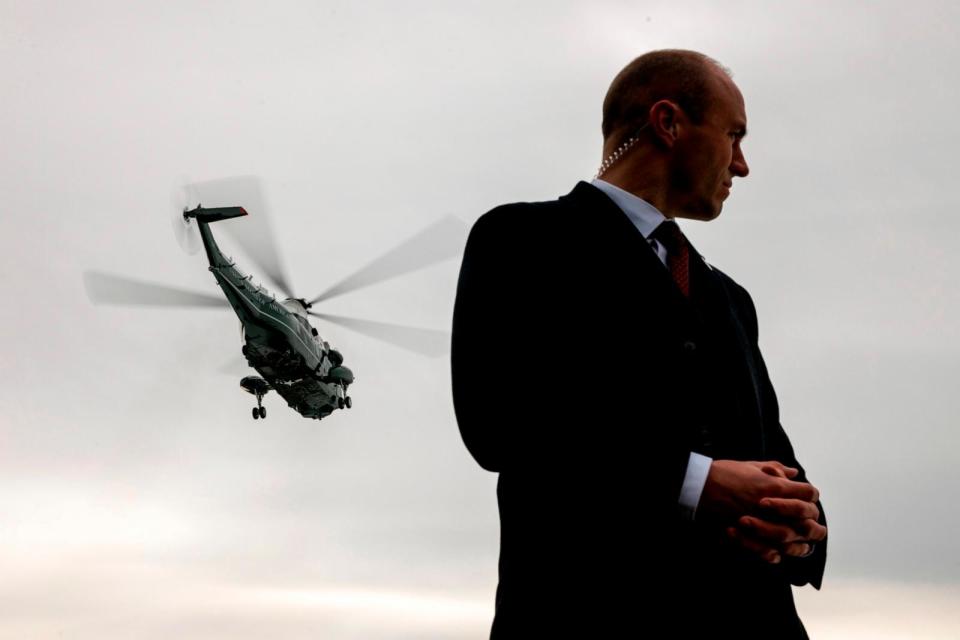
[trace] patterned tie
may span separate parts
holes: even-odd
[[[690,297],[689,262],[689,246],[687,240],[677,224],[671,220],[665,220],[653,232],[652,237],[661,243],[667,250],[667,265],[674,280],[685,297]]]

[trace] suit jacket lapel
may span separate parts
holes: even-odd
[[[651,289],[637,293],[658,301],[656,308],[665,314],[678,317],[686,322],[697,315],[691,301],[685,297],[674,281],[668,269],[664,266],[647,241],[622,210],[601,191],[586,182],[579,182],[570,194],[560,199],[568,201],[579,215],[589,218],[584,224],[601,225],[610,251],[620,251],[624,254],[628,268],[635,270],[636,278],[627,273],[623,274],[624,280],[637,281],[640,277]]]
[[[698,297],[698,307],[703,321],[718,330],[720,337],[733,341],[736,360],[734,364],[743,382],[750,390],[748,397],[743,399],[746,403],[753,422],[756,426],[761,458],[765,455],[765,438],[760,376],[753,354],[753,348],[740,317],[740,310],[734,302],[723,276],[707,264],[691,244],[691,272],[697,289],[694,295]],[[735,385],[739,389],[744,385]]]

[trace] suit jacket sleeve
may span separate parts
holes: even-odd
[[[522,242],[504,218],[512,212],[495,210],[479,218],[469,234],[460,271],[453,317],[451,368],[454,408],[462,437],[470,453],[484,469],[500,472],[510,464],[510,459],[521,455],[516,449],[523,446],[525,404],[520,394],[526,380],[536,374],[529,370],[535,360],[527,354],[537,341],[524,340],[530,315],[522,292],[528,279],[518,246]]]
[[[758,365],[760,390],[766,439],[767,458],[774,459],[799,470],[796,480],[808,482],[806,471],[796,458],[793,448],[780,422],[778,401],[758,345],[758,322],[754,304],[747,291],[738,285],[733,285],[740,300],[738,307],[747,310],[743,321],[750,340],[753,356]],[[826,561],[827,538],[816,544],[814,552],[805,558],[785,557],[779,567],[792,584],[799,586],[809,583],[817,589],[820,589]],[[826,519],[822,504],[818,500],[817,505],[820,512],[819,523],[826,527]]]

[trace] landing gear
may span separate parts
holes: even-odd
[[[353,406],[353,402],[347,394],[347,389],[348,383],[341,380],[338,386],[340,387],[336,392],[340,395],[337,399],[337,406],[342,409],[345,407],[348,409]],[[339,352],[336,356],[340,357]],[[335,351],[330,353],[336,353]]]
[[[257,406],[252,408],[252,416],[255,420],[259,418],[264,419],[266,418],[266,408],[262,406],[261,401],[264,394],[256,394],[257,402]]]
[[[246,376],[241,380],[240,385],[243,390],[256,397],[257,406],[253,407],[251,412],[253,419],[266,419],[266,409],[262,405],[262,398],[273,388],[264,379],[257,376]],[[249,345],[246,345],[248,353],[250,350]]]
[[[346,395],[347,388],[347,384],[341,382],[339,386],[340,386],[340,392],[343,394],[337,398],[337,405],[339,409],[350,408],[352,407],[352,401],[350,397]]]

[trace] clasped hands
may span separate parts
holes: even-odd
[[[820,513],[816,504],[820,492],[810,483],[793,481],[799,472],[796,468],[788,467],[777,461],[753,461],[713,460],[698,508],[698,514],[703,513],[723,526],[728,537],[767,562],[778,564],[783,556],[802,557],[810,553],[815,543],[825,539],[828,530],[818,522]]]

